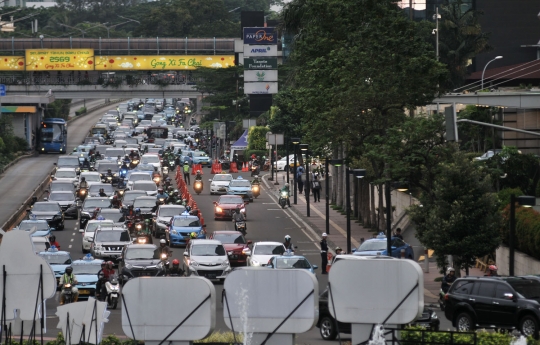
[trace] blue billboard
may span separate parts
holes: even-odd
[[[274,27],[245,27],[243,37],[244,44],[255,45],[277,45],[278,41],[277,39],[277,35],[276,31]]]

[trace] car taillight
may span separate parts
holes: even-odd
[[[447,301],[449,300],[449,294],[445,294],[444,298],[446,302]]]

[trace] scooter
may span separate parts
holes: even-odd
[[[82,201],[84,201],[87,196],[88,192],[87,188],[80,188],[77,192],[77,198],[78,198]]]
[[[280,205],[283,210],[288,203],[289,195],[287,192],[283,191],[281,193],[280,191],[280,196],[278,202],[279,206]]]
[[[260,195],[260,188],[259,184],[253,184],[251,190],[252,188],[253,197],[256,198]]]
[[[201,180],[196,180],[194,183],[194,187],[193,185],[194,190],[197,194],[198,196],[203,190],[203,184]]]
[[[235,229],[236,231],[240,231],[243,235],[246,235],[246,225],[245,221],[236,221],[235,224]]]
[[[72,284],[66,283],[68,284],[64,284],[62,291],[63,291],[64,299],[64,304],[68,304],[73,302]]]
[[[112,309],[116,309],[118,303],[120,286],[117,278],[113,276],[110,280],[105,283],[105,286],[107,294],[106,300],[108,304],[108,306]]]
[[[259,175],[260,169],[259,170],[259,165],[257,164],[252,164],[251,169],[251,177],[256,176],[254,175]]]

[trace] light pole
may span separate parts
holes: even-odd
[[[488,62],[485,66],[482,73],[481,82],[481,90],[485,89],[484,88],[484,76],[487,66],[492,62],[496,60],[501,59],[504,57],[502,56],[496,56],[496,57]]]
[[[357,178],[361,178],[365,177],[366,173],[366,169],[350,169],[348,166],[346,169],[346,213],[347,225],[346,229],[347,235],[347,253],[352,253],[351,240],[351,235],[350,214],[350,180],[349,175],[352,174]]]
[[[290,138],[286,138],[286,166],[284,167],[284,171],[286,174],[286,183],[288,184],[290,181],[290,176],[289,178],[290,173],[289,154],[289,150]],[[276,170],[277,168],[277,161],[276,163]]]
[[[291,142],[293,143],[294,149],[294,165],[293,169],[294,195],[294,203],[296,206],[297,202],[297,175],[296,171],[297,163],[297,147],[300,142],[301,138],[291,138]]]
[[[307,217],[310,217],[310,205],[309,200],[310,202],[309,193],[309,165],[308,160],[309,162],[308,155],[309,157],[308,148],[309,148],[308,144],[300,144],[300,146],[301,154],[305,154],[306,158],[306,163],[305,161],[306,167],[306,183],[304,187],[304,194],[306,198],[306,202],[307,208],[306,213],[307,211]]]
[[[392,187],[399,191],[403,192],[408,190],[407,182],[393,182],[387,181],[385,184],[386,211],[386,225],[387,235],[386,233],[387,241],[387,256],[392,256],[392,223],[391,225],[392,218],[391,216],[392,212],[391,197],[391,193]]]
[[[85,38],[85,35],[86,31],[82,29],[75,27],[70,26],[65,24],[60,24],[60,26],[62,26],[74,29],[81,31],[82,35],[82,38]]]
[[[44,45],[43,47],[43,42],[44,36],[42,35],[39,36],[41,44],[41,49],[43,49]]]
[[[439,15],[438,8],[437,6],[436,10],[436,14],[432,16],[435,20],[436,22],[436,29],[434,29],[434,33],[436,34],[436,58],[438,62],[439,60],[439,19],[441,19],[441,15]]]
[[[343,159],[334,159],[330,160],[326,156],[325,163],[325,182],[326,204],[326,214],[325,221],[326,227],[325,227],[327,235],[328,234],[330,234],[329,217],[329,168],[329,164],[331,164],[337,167],[341,166],[343,163]]]
[[[137,22],[135,23],[141,24],[140,21],[134,19],[128,18],[120,15],[116,15],[119,17],[132,22]]]
[[[520,206],[527,207],[531,207],[536,205],[536,198],[533,196],[521,196],[517,197],[512,193],[510,203],[510,222],[509,245],[509,276],[514,276],[515,252],[515,233],[516,219],[515,219],[516,201]]]

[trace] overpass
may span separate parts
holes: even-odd
[[[482,92],[463,94],[447,94],[434,99],[432,103],[449,104],[455,103],[457,104],[476,105],[480,105],[494,107],[523,108],[522,109],[540,109],[540,92],[499,92]]]

